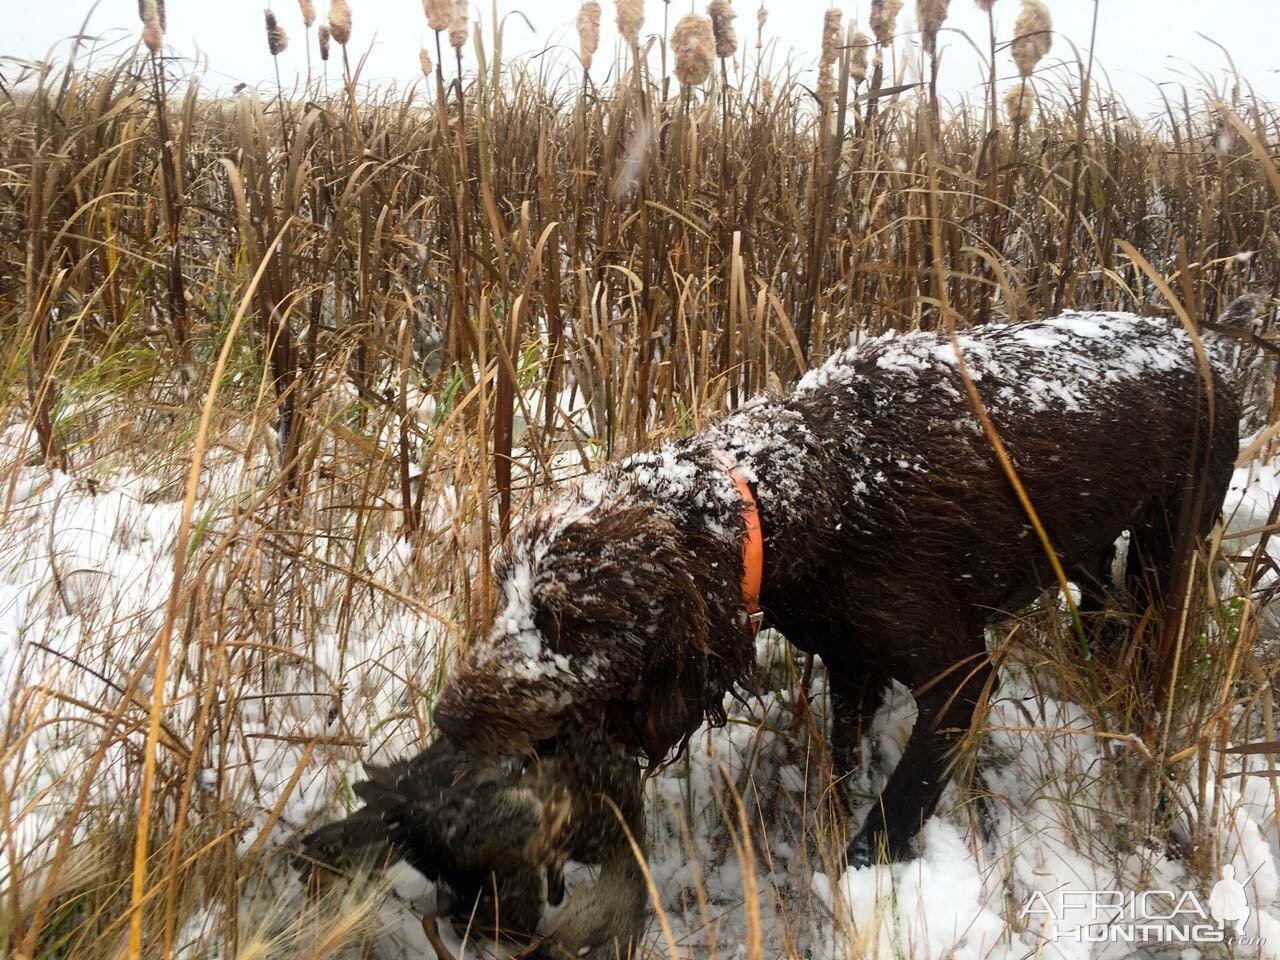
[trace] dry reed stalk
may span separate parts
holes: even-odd
[[[619,33],[627,43],[633,46],[638,45],[640,31],[644,22],[644,0],[617,0],[617,24]]]
[[[690,13],[683,16],[677,23],[671,35],[671,46],[675,54],[675,74],[680,83],[686,88],[704,83],[710,75],[715,55],[715,39],[711,21],[708,17],[695,13]]]
[[[1011,54],[1022,77],[1029,77],[1039,62],[1051,50],[1052,40],[1052,22],[1049,10],[1043,0],[1023,0],[1015,25],[1015,38],[1011,45]]]
[[[1055,287],[1054,307],[1064,306],[1068,282],[1071,277],[1070,264],[1073,257],[1073,249],[1079,205],[1079,186],[1084,167],[1084,143],[1092,83],[1092,77],[1098,25],[1099,5],[1094,4],[1087,65],[1082,72],[1076,118],[1068,210],[1063,225],[1061,272]],[[1051,19],[1047,7],[1037,1],[1039,8],[1030,18],[1036,22],[1031,25],[1040,27],[1043,46],[1040,57],[1047,53],[1051,43]],[[1186,270],[1180,270],[1186,287],[1193,291],[1199,289]],[[1201,309],[1196,309],[1196,317],[1205,316]]]
[[[343,48],[349,42],[352,28],[352,12],[348,0],[331,0],[328,15],[329,36]]]
[[[579,42],[579,55],[584,73],[590,70],[594,54],[598,48],[599,43],[602,9],[598,0],[586,0],[580,8],[575,21]]]

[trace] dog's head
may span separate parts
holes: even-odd
[[[686,741],[704,718],[723,720],[722,696],[744,677],[755,653],[740,609],[740,555],[726,554],[723,542],[710,541],[705,550],[680,533],[671,520],[648,504],[579,496],[535,515],[510,541],[495,570],[496,612],[491,626],[463,653],[435,708],[435,720],[443,731],[483,751],[505,750],[551,736],[566,722],[588,727],[604,724],[609,734],[657,763]]]

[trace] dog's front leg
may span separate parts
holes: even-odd
[[[888,678],[869,670],[855,679],[828,665],[831,718],[831,759],[836,779],[844,779],[859,767],[862,740],[868,734],[889,682]],[[866,765],[867,758],[862,757],[862,765]]]
[[[955,748],[969,727],[980,699],[984,695],[991,668],[985,659],[957,663],[944,675],[916,685],[913,691],[918,711],[916,723],[904,753],[848,850],[849,865],[854,868],[881,861],[895,861],[909,858],[913,852],[913,842],[924,822],[933,812],[950,777]]]

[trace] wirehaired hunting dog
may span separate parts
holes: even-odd
[[[1025,606],[1056,582],[1051,563],[970,400],[954,344],[944,333],[886,335],[839,353],[804,377],[790,395],[759,397],[702,432],[607,466],[537,512],[511,538],[496,568],[498,608],[493,625],[462,656],[435,709],[438,726],[479,749],[510,748],[511,742],[548,737],[565,724],[599,726],[654,764],[672,759],[704,721],[723,722],[725,693],[748,685],[754,661],[755,589],[763,618],[802,650],[819,654],[829,671],[837,730],[872,717],[890,678],[912,689],[919,713],[906,749],[849,850],[851,862],[906,857],[947,782],[949,753],[985,695],[990,671],[984,649],[984,623]],[[1139,607],[1156,601],[1172,583],[1178,548],[1206,535],[1217,518],[1238,449],[1239,402],[1226,378],[1225,340],[1206,333],[1201,351],[1176,324],[1116,313],[1071,313],[1042,322],[968,329],[956,340],[965,369],[1063,568],[1075,582],[1095,588],[1106,576],[1117,537],[1131,532],[1126,582]]]
[[[436,884],[437,906],[422,926],[442,960],[449,955],[439,938],[434,916],[448,917],[459,929],[471,927],[538,945],[520,954],[530,960],[611,960],[632,955],[645,924],[648,895],[631,843],[644,848],[643,806],[637,762],[594,732],[571,727],[553,741],[542,745],[541,754],[475,754],[444,737],[413,758],[364,767],[369,779],[353,786],[364,806],[345,819],[320,828],[302,839],[299,866],[309,875],[317,865],[340,870],[369,870],[402,859]],[[573,890],[544,937],[537,934],[546,901],[561,904],[565,893],[562,868],[566,858],[598,866],[597,882]]]

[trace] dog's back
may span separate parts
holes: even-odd
[[[993,613],[1018,609],[1055,581],[1048,556],[992,447],[994,432],[1063,566],[1083,581],[1099,577],[1115,540],[1124,529],[1135,534],[1131,589],[1152,597],[1151,574],[1163,588],[1182,503],[1191,495],[1194,533],[1205,535],[1221,507],[1238,447],[1239,400],[1226,375],[1222,341],[1208,334],[1199,357],[1188,335],[1166,322],[1119,314],[1071,314],[1041,323],[980,328],[957,337],[964,368],[986,412],[986,428],[973,404],[952,344],[945,335],[929,333],[885,338],[837,356],[802,381],[793,399],[814,433],[835,438],[821,483],[853,492],[834,520],[841,537],[827,537],[829,569],[784,585],[781,613],[809,617],[829,604],[829,589],[805,590],[805,582],[847,581],[847,589],[835,597],[841,621],[850,618],[849,596],[860,597],[853,615],[872,631],[902,617],[903,596],[876,597],[888,569],[924,601],[942,591],[969,607]]]

